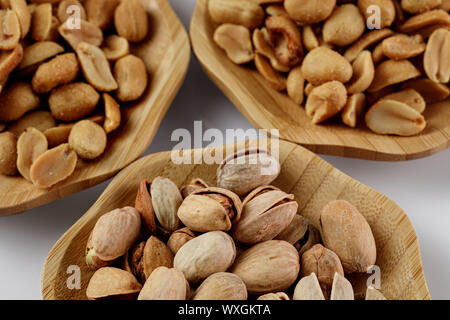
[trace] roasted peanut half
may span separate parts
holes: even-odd
[[[421,13],[440,6],[442,4],[442,0],[401,0],[401,6],[403,10],[409,13],[414,14]]]
[[[274,48],[269,44],[269,38],[268,33],[266,28],[261,29],[255,29],[253,33],[252,39],[255,50],[258,53],[269,59],[272,66],[275,70],[282,72],[288,72],[291,67],[281,64],[275,56]]]
[[[119,36],[126,38],[129,42],[138,42],[143,40],[147,36],[148,32],[149,25],[148,20],[148,16],[146,10],[142,4],[140,0],[128,0],[126,1],[121,1],[115,10],[114,17],[114,23],[117,32]]]
[[[17,142],[17,167],[19,172],[25,179],[30,180],[30,169],[34,161],[42,154],[48,150],[48,143],[46,138],[44,134],[40,131],[32,127],[25,130],[20,136]]]
[[[347,46],[358,40],[365,30],[365,21],[358,8],[352,4],[345,4],[338,7],[326,21],[323,26],[322,35],[323,33],[323,40],[328,43],[334,44],[343,47]]]
[[[105,30],[112,24],[114,17],[114,12],[116,8],[119,4],[121,0],[86,0],[85,5],[87,16],[88,21],[92,23],[103,30]]]
[[[404,103],[406,104],[420,113],[424,112],[426,107],[426,103],[423,97],[416,90],[412,89],[404,89],[404,90],[387,95],[381,98],[380,100],[392,100]]]
[[[383,54],[389,58],[397,60],[406,59],[417,56],[421,54],[425,51],[426,46],[423,40],[422,36],[418,35],[409,36],[407,35],[400,34],[387,38],[382,43]]]
[[[421,75],[420,71],[408,60],[388,60],[378,65],[375,70],[375,77],[371,85],[368,90],[368,92],[375,92],[380,90],[391,85],[397,84],[407,80],[415,78]]]
[[[274,69],[266,58],[261,55],[257,53],[254,60],[255,66],[258,71],[268,82],[274,89],[278,91],[282,91],[286,89],[286,80],[282,74],[278,72]]]
[[[395,19],[396,13],[396,9],[392,0],[358,0],[358,6],[365,17],[365,20],[368,21],[372,18],[374,13],[373,10],[370,10],[371,6],[376,6],[381,10],[380,15],[381,20],[380,23],[380,27],[383,28],[388,27],[392,25]]]
[[[49,99],[49,105],[53,116],[57,119],[63,121],[75,121],[80,119],[93,112],[98,103],[100,97],[93,87],[87,84],[79,82],[81,83],[74,83],[62,86],[51,92]]]
[[[249,29],[245,27],[240,25],[228,24],[223,24],[215,30],[214,36],[214,40],[218,46],[224,49],[229,59],[236,64],[242,64],[250,62],[254,59],[254,54],[251,40],[250,39],[250,33]]]
[[[351,64],[343,57],[338,53],[326,47],[318,47],[307,54],[302,64],[302,73],[306,80],[315,86],[334,80],[344,83],[348,82],[351,79],[353,72]]]
[[[7,88],[1,93],[0,98],[0,121],[9,122],[15,121],[22,117],[26,113],[39,107],[40,103],[40,99],[33,91],[30,84],[23,82],[16,82]]]
[[[32,80],[32,84],[34,91],[41,94],[49,92],[56,87],[63,84],[69,83],[75,80],[79,72],[79,68],[78,61],[74,53],[68,53],[56,57],[49,61],[39,66]]]
[[[106,134],[102,127],[95,123],[89,120],[82,120],[74,125],[69,136],[69,142],[70,148],[76,152],[80,158],[91,160],[99,157],[105,150],[107,142]]]
[[[17,139],[13,133],[7,132],[2,132],[0,135],[0,174],[5,175],[15,175],[17,172],[16,162],[17,160]]]
[[[32,16],[31,25],[31,30],[30,34],[32,39],[36,41],[45,41],[49,40],[53,41],[57,39],[58,35],[57,32],[57,28],[59,25],[59,20],[53,16],[52,9],[52,5],[49,3],[42,3],[37,6],[34,11]]]
[[[289,73],[287,78],[286,85],[287,92],[290,98],[296,103],[300,105],[303,103],[304,95],[304,88],[305,80],[302,73],[300,65],[292,69]]]
[[[103,34],[100,28],[91,23],[84,20],[80,20],[80,28],[75,28],[75,29],[70,26],[70,21],[68,20],[59,27],[58,30],[59,34],[69,43],[73,50],[77,50],[79,44],[83,42],[88,43],[95,46],[100,46],[103,41]]]
[[[136,100],[142,96],[148,84],[148,75],[146,67],[143,61],[138,57],[130,54],[117,61],[114,67],[114,76],[118,84],[118,88],[116,92],[116,96],[119,101],[126,102]]]
[[[111,35],[105,38],[101,48],[103,51],[108,61],[116,61],[121,58],[129,54],[129,44],[128,40],[122,37],[115,35]]]
[[[381,134],[390,134],[402,136],[410,136],[418,134],[424,130],[426,126],[425,118],[418,112],[406,104],[404,103],[392,100],[381,100],[371,107],[366,114],[365,119],[367,126],[376,133]]]
[[[362,51],[377,43],[387,37],[394,33],[391,29],[386,28],[384,29],[371,31],[363,36],[345,51],[344,56],[348,61],[353,62],[359,54]]]
[[[424,28],[432,26],[432,25],[441,24],[449,26],[450,24],[450,15],[446,12],[442,10],[438,9],[434,9],[411,17],[400,27],[400,32],[407,33],[412,33]]]
[[[13,10],[0,10],[0,50],[10,50],[15,48],[18,44],[20,39],[21,33],[19,20],[16,14]]]
[[[401,89],[405,89],[410,88],[415,89],[425,100],[427,104],[430,104],[444,100],[450,96],[450,88],[443,84],[435,82],[427,78],[423,78],[417,79],[410,80],[406,82],[402,85]]]
[[[311,118],[313,123],[316,124],[320,123],[332,117],[340,112],[345,107],[347,100],[347,92],[345,86],[341,83],[337,81],[331,81],[317,87],[312,90],[308,97],[305,108],[307,115]]]
[[[262,25],[264,18],[264,11],[260,5],[251,1],[231,0],[212,0],[208,2],[209,14],[213,21],[220,24],[227,23],[242,25],[250,29],[258,28]]]
[[[284,5],[287,12],[292,19],[298,22],[303,25],[314,24],[323,21],[329,17],[333,11],[336,4],[336,0],[285,0]]]
[[[47,151],[38,157],[33,163],[30,170],[30,176],[31,180],[35,186],[43,188],[49,188],[57,183],[67,179],[75,170],[77,162],[77,156],[75,152],[71,150],[68,144],[64,144]]]
[[[31,13],[29,9],[28,8],[26,0],[9,0],[10,5],[11,9],[15,12],[18,18],[20,26],[21,37],[23,40],[28,33],[30,29],[31,23]]]
[[[76,0],[62,0],[59,4],[57,10],[57,16],[60,22],[63,23],[69,18],[73,16],[75,19],[75,17],[84,20],[86,20],[86,13],[84,8],[80,1]]]
[[[19,69],[24,69],[31,66],[35,65],[46,60],[63,52],[64,52],[64,48],[55,42],[49,41],[43,41],[41,42],[37,42],[32,44],[28,46],[24,49],[23,58],[18,68]]]
[[[112,74],[110,66],[102,50],[96,46],[82,41],[78,46],[76,50],[81,67],[81,68],[86,79],[93,87],[100,91],[112,91],[117,89],[118,85]]]
[[[364,91],[369,88],[375,76],[375,67],[372,58],[372,54],[368,51],[362,51],[355,60],[352,65],[353,69],[353,75],[350,81],[347,86],[347,90],[349,94],[360,93]]]
[[[38,110],[39,111],[33,111],[26,114],[7,128],[8,131],[12,133],[18,138],[28,127],[33,127],[43,132],[48,129],[56,126],[56,122],[50,113],[46,111],[42,111]]]
[[[4,85],[9,75],[20,63],[23,57],[23,47],[19,44],[12,50],[7,51],[3,50],[0,50],[0,82]]]
[[[435,82],[444,83],[448,83],[450,80],[450,31],[443,29],[437,29],[431,36],[428,42],[426,50],[424,56],[424,65],[425,71],[428,77]]]
[[[363,116],[365,112],[367,102],[366,97],[364,93],[356,93],[349,96],[346,104],[341,114],[341,118],[343,123],[350,127],[355,128],[360,120]]]
[[[62,124],[56,127],[50,128],[44,131],[44,134],[47,139],[49,148],[52,148],[68,142],[68,138],[70,134],[73,124]]]
[[[105,120],[103,126],[104,129],[107,134],[115,130],[120,126],[121,120],[121,116],[120,107],[118,103],[108,94],[107,93],[103,93],[104,106],[105,110]]]

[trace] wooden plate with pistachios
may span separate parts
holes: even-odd
[[[59,85],[50,95],[50,112],[44,108],[45,95],[41,97],[44,111],[32,111],[26,114],[44,113],[55,124],[53,117],[57,119],[55,128],[41,128],[36,124],[39,130],[27,130],[27,135],[21,139],[5,132],[1,133],[5,138],[19,139],[19,172],[12,176],[0,175],[0,215],[19,213],[93,186],[109,178],[143,154],[154,136],[163,117],[181,85],[187,70],[190,57],[190,46],[187,33],[167,0],[146,0],[142,1],[125,1],[118,7],[118,1],[106,1],[107,5],[116,6],[116,11],[109,11],[109,7],[96,16],[95,10],[104,10],[96,5],[103,5],[101,1],[83,2],[87,5],[82,11],[82,17],[86,13],[89,20],[81,20],[81,38],[84,32],[94,32],[84,41],[92,41],[96,44],[82,43],[77,47],[77,32],[65,27],[69,20],[60,26],[58,40],[44,42],[45,46],[58,49],[54,54],[66,50],[73,53],[51,57],[50,53],[25,46],[26,63],[31,63],[47,58],[46,63],[31,66],[36,72],[33,77],[33,90],[51,91],[48,89]],[[65,67],[70,61],[78,75],[76,81],[85,82],[76,84],[52,83],[46,89],[43,83],[45,71],[59,72],[58,63],[59,58]],[[90,120],[78,122],[75,130],[67,131],[64,142],[51,140],[53,132],[56,136],[80,119],[78,114],[72,118],[71,111],[62,109],[72,104]],[[124,19],[131,12],[148,21],[148,34],[137,34],[143,32],[143,24],[137,32],[129,23],[140,22]],[[113,27],[104,28],[103,38],[99,20],[107,12],[116,13]],[[47,3],[35,7],[31,5],[32,15],[52,15],[51,5]],[[76,98],[93,95],[93,107],[98,102],[98,106],[91,115],[92,108],[75,103]],[[64,15],[64,5],[81,4],[75,1],[62,1],[55,14]],[[2,130],[8,131],[18,127],[26,129],[22,123],[18,126],[12,122],[6,127],[2,124]],[[94,74],[103,67],[109,69],[108,61],[112,66],[110,75]],[[10,82],[16,82],[14,72],[3,91],[7,95]],[[101,42],[96,40],[96,35],[101,39],[105,38],[101,50],[97,47]],[[32,24],[29,36],[33,43],[35,36]],[[142,6],[142,10],[132,10],[134,6]],[[73,51],[77,54],[80,65],[78,73],[77,59]],[[122,90],[113,90],[117,87],[115,77]],[[31,92],[31,81],[22,85],[29,87]],[[143,76],[148,73],[148,86]],[[133,83],[119,84],[127,79]],[[61,175],[61,180],[52,179],[57,175]],[[43,150],[33,155],[27,153],[38,152],[38,147]],[[26,172],[30,182],[23,177]],[[14,18],[13,9],[9,13]],[[62,78],[54,78],[57,83]],[[63,105],[57,101],[67,101]],[[95,112],[99,112],[101,116],[95,116]],[[58,167],[58,163],[68,163]],[[103,94],[107,90],[111,95]],[[65,57],[69,62],[63,63]],[[119,112],[117,101],[121,107]],[[65,143],[56,148],[59,143]],[[41,41],[34,44],[41,45]],[[64,161],[69,158],[70,163]]]
[[[364,299],[367,286],[378,285],[379,293],[388,299],[431,299],[423,271],[418,241],[412,224],[401,208],[385,196],[346,175],[303,147],[283,141],[273,147],[267,140],[261,140],[256,150],[268,150],[269,158],[279,153],[277,161],[262,162],[268,171],[244,171],[239,167],[240,175],[236,175],[231,160],[254,154],[255,144],[244,143],[202,150],[204,155],[227,155],[221,165],[175,164],[172,152],[157,153],[138,160],[118,174],[88,212],[58,240],[46,259],[42,279],[43,299],[95,299],[118,295],[146,297],[173,298],[213,298],[223,299],[233,292],[240,292],[230,298],[241,299],[249,298],[274,291],[275,297],[307,298],[313,295],[309,288],[317,290],[318,296],[323,296],[317,280],[303,276],[308,266],[305,256],[312,250],[325,250],[319,243],[321,237],[325,246],[334,250],[333,259],[327,260],[327,267],[342,260],[346,279],[339,277],[336,271],[332,287],[351,283],[350,289],[331,291],[331,298],[343,290],[349,293],[346,298]],[[345,227],[347,233],[334,242],[337,230],[345,230],[329,223],[342,205],[350,210],[358,222],[354,233]],[[237,285],[236,290],[221,291],[213,285],[223,277]],[[265,266],[256,267],[253,272],[269,272],[263,276],[249,275],[244,260],[248,263],[266,260]],[[352,248],[359,247],[348,261],[341,242],[350,241]],[[198,242],[209,237],[214,245],[198,246]],[[192,159],[195,151],[187,150],[183,159]],[[299,272],[299,255],[303,279],[297,284]],[[272,258],[258,260],[264,253],[271,252]],[[191,296],[186,291],[186,279],[191,284]],[[195,248],[211,248],[213,250],[198,253]],[[258,221],[258,210],[268,210]],[[162,291],[154,290],[158,283],[164,284]],[[104,249],[109,252],[109,262],[105,261]],[[194,209],[201,203],[206,204],[202,210]],[[322,286],[326,267],[319,280]],[[199,282],[212,274],[199,288]],[[250,172],[252,179],[242,178]],[[229,244],[233,236],[236,246]],[[370,264],[369,272],[361,272]],[[261,251],[251,254],[244,250]],[[214,273],[227,270],[234,273]],[[282,264],[270,271],[277,262]],[[185,267],[193,262],[196,267]],[[256,189],[243,199],[252,188]],[[165,282],[166,276],[174,281]],[[137,267],[140,260],[144,268]],[[109,279],[115,283],[107,286]],[[161,197],[168,198],[161,203]],[[116,281],[123,276],[124,281]]]
[[[333,12],[334,1],[318,1],[309,6],[302,0],[286,0],[282,3],[269,1],[258,1],[246,2],[214,0],[214,7],[208,11],[209,0],[198,0],[191,20],[190,35],[194,52],[208,75],[255,127],[266,129],[278,129],[281,139],[300,144],[317,153],[384,161],[404,161],[428,156],[446,149],[450,146],[450,107],[448,79],[438,81],[431,75],[436,66],[425,66],[428,72],[423,70],[422,62],[426,43],[431,33],[439,28],[449,37],[450,19],[446,8],[396,8],[388,6],[383,7],[383,30],[365,31],[364,8],[357,8],[355,4],[337,5]],[[398,120],[394,128],[387,128],[389,121],[386,110],[401,110],[397,103],[377,103],[376,108],[372,107],[380,96],[410,88],[421,92],[427,105],[423,114],[405,108],[404,119],[410,119],[403,124],[409,127],[406,133]],[[413,54],[411,50],[406,55],[393,51],[390,44],[398,40],[398,44],[417,41]],[[361,114],[364,96],[359,93],[364,88],[367,100],[366,109],[377,110],[366,114],[366,122]],[[324,81],[337,80],[344,83],[319,85],[322,81],[314,72],[322,68],[327,71],[320,75]],[[287,9],[290,17],[295,17],[297,24],[314,26],[298,27],[291,20],[285,19]],[[326,14],[313,21],[302,23],[303,19],[314,19],[314,15]],[[406,136],[377,134],[373,132],[391,132]],[[332,99],[341,99],[342,104],[334,107]],[[301,66],[303,57],[310,65],[309,69]],[[371,78],[365,85],[366,77],[375,76],[370,88]],[[352,67],[356,71],[349,82]],[[349,97],[345,106],[345,88]],[[394,37],[394,32],[408,34]],[[293,35],[293,39],[282,38],[289,34]],[[429,45],[427,51],[432,51],[433,45]],[[341,39],[344,33],[349,39]],[[298,36],[299,47],[294,40]],[[426,104],[422,101],[421,112]],[[306,98],[311,93],[314,98]],[[315,49],[316,54],[309,54]],[[344,66],[339,66],[338,59]]]

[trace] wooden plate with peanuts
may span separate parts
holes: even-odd
[[[81,3],[77,0],[39,1],[13,0],[1,3],[0,24],[9,28],[0,31],[0,215],[14,214],[55,200],[90,187],[107,179],[139,157],[150,143],[164,115],[184,79],[190,57],[190,47],[187,33],[166,0],[88,0]]]
[[[197,299],[226,300],[255,299],[300,300],[321,299],[430,299],[421,261],[419,246],[415,231],[408,217],[392,200],[346,175],[303,147],[283,140],[274,146],[267,139],[202,150],[203,155],[223,156],[222,164],[175,164],[173,152],[153,154],[138,160],[118,174],[87,213],[60,238],[47,257],[42,276],[43,299]],[[194,150],[188,150],[178,159],[193,159]]]
[[[300,144],[317,153],[384,161],[400,161],[421,158],[446,149],[450,146],[450,91],[449,86],[450,68],[448,62],[450,58],[450,1],[361,0],[343,4],[334,0],[258,0],[252,1],[198,0],[191,22],[190,34],[194,52],[208,74],[252,124],[257,128],[278,129],[281,139]]]

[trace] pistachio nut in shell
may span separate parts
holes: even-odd
[[[110,267],[106,267],[98,270],[94,273],[89,282],[86,292],[87,298],[95,300],[113,298],[132,298],[136,294],[141,291],[142,286],[130,272],[116,268]]]
[[[218,272],[206,278],[193,294],[192,300],[247,300],[248,295],[246,287],[243,281],[236,275],[232,273],[224,272]]]
[[[146,278],[144,272],[144,265],[143,261],[144,253],[144,249],[147,241],[142,241],[133,246],[123,257],[122,260],[121,268],[132,273],[138,280],[141,284],[145,284]]]
[[[169,268],[162,266],[155,269],[145,283],[138,297],[138,300],[186,300],[189,295],[189,288],[186,282],[186,280],[182,272],[174,268]]]
[[[233,239],[227,234],[221,231],[212,231],[201,235],[188,242],[179,249],[174,259],[174,267],[182,271],[190,284],[198,283],[214,273],[226,271],[234,262],[236,255],[236,248]]]
[[[176,254],[181,247],[186,243],[196,237],[196,235],[193,231],[186,227],[181,229],[180,229],[173,232],[168,240],[167,245],[174,255],[175,254]]]
[[[276,240],[270,240],[255,245],[242,253],[236,260],[230,271],[239,276],[245,283],[249,294],[262,294],[284,290],[290,287],[296,280],[300,269],[298,252],[292,245],[284,241]]]
[[[323,208],[320,217],[321,232],[324,246],[335,252],[340,259],[346,273],[361,272],[366,272],[367,268],[375,264],[376,260],[376,244],[370,226],[364,217],[358,210],[358,209],[345,200],[337,200],[329,203]]]
[[[233,155],[225,159],[219,167],[217,171],[217,181],[218,187],[230,190],[240,196],[246,195],[247,193],[260,186],[267,185],[277,178],[280,172],[280,162],[265,150],[253,149],[251,150],[242,150],[237,152]]]
[[[156,236],[151,236],[147,241],[144,248],[143,253],[143,270],[145,278],[148,279],[149,277],[155,269],[161,266],[164,266],[169,268],[173,268],[173,255],[170,249],[160,240]]]
[[[217,231],[227,231],[231,229],[232,224],[237,222],[240,218],[242,209],[242,203],[239,196],[228,190],[219,188],[212,187],[210,188],[202,189],[195,192],[188,196],[182,203],[178,210],[178,216],[185,226],[194,231],[200,232]]]
[[[136,210],[140,213],[142,220],[142,225],[145,233],[154,234],[156,233],[156,227],[155,214],[150,193],[150,183],[145,179],[143,179],[140,184],[138,192],[136,198],[135,202],[135,206]]]
[[[193,178],[188,184],[183,186],[180,190],[181,193],[183,198],[185,198],[191,194],[192,193],[201,189],[203,189],[209,187],[208,183],[199,178]]]
[[[301,257],[301,275],[302,277],[310,275],[312,273],[316,274],[320,285],[325,296],[328,297],[332,286],[335,272],[343,276],[344,276],[343,268],[338,256],[332,251],[318,244],[305,252]]]
[[[141,220],[138,211],[131,207],[124,207],[126,208],[116,209],[105,214],[99,218],[93,230],[87,245],[87,252],[86,261],[88,266],[95,269],[97,267],[93,262],[93,257],[99,258],[103,261],[112,261],[125,254],[136,241],[139,235],[141,224]]]
[[[177,212],[183,200],[180,192],[177,186],[169,178],[158,177],[153,180],[150,188],[151,192],[151,197],[156,216],[159,223],[166,231],[175,231],[179,226],[180,221],[177,215]]]
[[[242,215],[240,220],[233,228],[233,238],[238,242],[249,245],[264,241],[271,240],[274,238],[287,227],[289,226],[297,212],[298,204],[294,200],[294,196],[286,193],[280,190],[272,190],[259,195],[247,202],[243,209]]]

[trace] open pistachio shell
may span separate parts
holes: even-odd
[[[96,271],[91,278],[88,286],[86,292],[87,297],[90,299],[119,298],[128,295],[140,292],[142,286],[131,273],[117,268],[109,267],[105,267]]]

